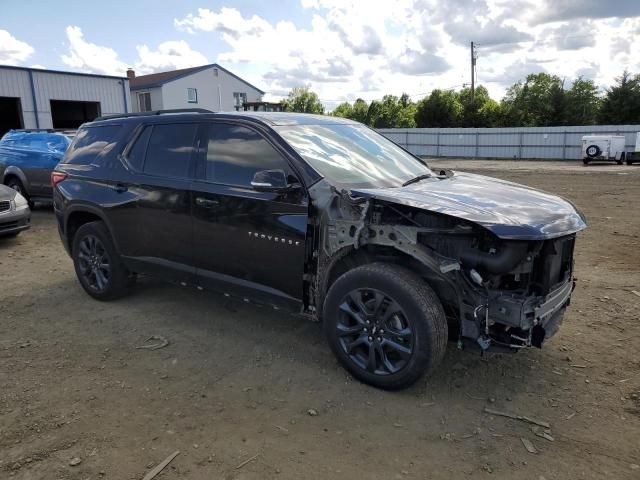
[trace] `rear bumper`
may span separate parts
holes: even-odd
[[[71,256],[71,251],[64,229],[64,216],[62,211],[58,209],[54,201],[54,214],[56,218],[57,229],[62,243],[68,255]]]
[[[21,231],[29,229],[31,225],[31,213],[29,209],[25,209],[23,210],[13,210],[6,212],[0,213],[0,236],[15,234]]]

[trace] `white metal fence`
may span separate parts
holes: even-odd
[[[418,156],[441,157],[500,158],[518,159],[581,159],[581,139],[582,135],[603,134],[626,135],[626,151],[634,151],[636,134],[640,129],[640,125],[614,125],[610,126],[527,127],[515,128],[424,128],[402,129],[378,129],[377,131]]]

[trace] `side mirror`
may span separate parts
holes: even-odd
[[[284,170],[276,169],[274,170],[267,170],[257,171],[254,175],[251,185],[255,191],[276,192],[287,191],[300,185],[296,184],[288,184],[286,174]]]

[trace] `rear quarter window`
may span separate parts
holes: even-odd
[[[83,127],[78,131],[65,156],[62,163],[69,164],[87,164],[96,163],[96,158],[106,149],[113,148],[116,139],[121,127],[120,125],[106,125],[104,126],[97,126]]]

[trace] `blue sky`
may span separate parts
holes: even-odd
[[[201,52],[214,62],[217,55],[224,47],[224,41],[217,35],[202,36],[192,35],[174,28],[174,18],[180,18],[200,7],[214,7],[226,4],[222,2],[192,0],[167,1],[157,0],[113,0],[101,1],[59,0],[53,1],[21,0],[0,0],[0,29],[6,29],[23,41],[38,47],[29,61],[33,64],[41,64],[53,69],[69,69],[60,58],[66,51],[65,28],[70,25],[80,26],[89,41],[96,44],[108,46],[116,50],[124,61],[133,65],[136,58],[135,46],[139,44],[155,45],[167,40],[185,40],[196,50]],[[297,25],[308,26],[311,16],[307,10],[303,9],[298,0],[282,0],[269,2],[242,0],[227,3],[246,15],[256,14],[270,21],[275,22],[285,18],[294,20]]]
[[[570,81],[579,76],[594,79],[604,90],[625,68],[640,73],[640,1],[636,0],[401,0],[235,0],[77,1],[0,0],[0,63],[56,69],[122,75],[131,66],[140,74],[217,62],[278,98],[295,86],[308,86],[317,91],[328,109],[343,100],[374,99],[388,93],[399,95],[405,91],[416,99],[436,88],[459,88],[469,81],[469,41],[478,43],[478,82],[487,86],[494,97],[501,98],[506,88],[529,73],[547,71]]]

